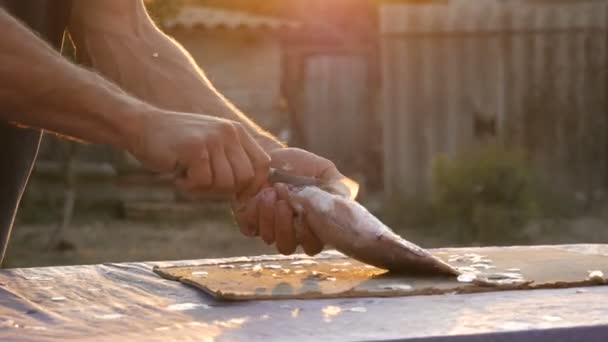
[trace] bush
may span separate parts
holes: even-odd
[[[505,240],[514,241],[520,230],[531,218],[539,213],[539,209],[532,173],[526,162],[524,155],[518,151],[505,149],[494,142],[474,149],[451,160],[441,155],[434,163],[433,204],[435,213],[450,221],[457,224],[461,232],[461,239],[486,243],[500,243]]]

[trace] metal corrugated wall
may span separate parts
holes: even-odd
[[[383,5],[380,15],[381,37],[385,183],[388,196],[426,196],[431,192],[433,159],[439,154],[453,156],[477,143],[473,126],[474,116],[495,120],[498,138],[509,145],[524,148],[541,174],[549,174],[555,177],[555,184],[577,190],[605,187],[607,173],[606,126],[606,58],[608,3],[603,0],[591,3],[540,5],[481,3],[461,3],[450,5]]]

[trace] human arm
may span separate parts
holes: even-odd
[[[302,150],[287,148],[283,144],[259,127],[222,96],[212,85],[190,55],[179,44],[159,30],[150,19],[141,0],[84,0],[75,2],[70,29],[81,61],[93,67],[122,86],[127,91],[162,108],[208,114],[240,122],[271,157],[271,166],[302,176],[318,177],[327,180],[342,177],[333,163],[328,160]],[[293,209],[284,201],[279,200],[276,187],[267,186],[253,198],[243,197],[241,201],[233,201],[233,210],[243,233],[249,236],[259,236],[269,244],[275,243],[282,254],[291,254],[300,243],[308,254],[317,254],[322,248],[322,244],[306,226],[302,227],[300,237],[296,238],[295,234]]]
[[[210,191],[235,192],[258,179],[258,187],[267,175],[269,158],[237,122],[210,117],[180,113],[160,109],[125,93],[117,86],[95,73],[70,63],[4,10],[0,9],[0,25],[3,29],[3,37],[0,41],[0,119],[20,125],[40,128],[89,142],[108,144],[128,150],[148,168],[160,172],[171,172],[177,164],[188,169],[188,174],[177,183],[188,188],[203,188]],[[217,179],[207,176],[207,169],[228,168],[229,180]],[[218,150],[224,153],[220,158],[209,157],[219,154]],[[239,173],[232,173],[233,169],[240,169]],[[237,168],[233,164],[246,165]]]
[[[3,29],[3,38],[0,42],[0,103],[2,107],[0,114],[1,119],[19,124],[41,128],[91,142],[111,144],[126,149],[129,143],[125,138],[131,134],[136,123],[136,113],[153,110],[150,106],[126,95],[115,86],[94,73],[77,67],[67,61],[43,41],[5,11],[0,8],[0,25]],[[75,89],[79,89],[79,96],[75,96]]]
[[[241,123],[248,132],[267,152],[284,146],[281,142],[258,126],[217,91],[190,55],[181,45],[158,29],[148,15],[142,0],[84,0],[74,2],[69,31],[76,45],[79,60],[93,68],[115,82],[128,92],[159,107],[177,111],[207,114]]]

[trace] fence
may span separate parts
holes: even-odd
[[[346,171],[354,169],[361,169],[362,160],[369,155],[368,148],[371,138],[368,133],[371,114],[369,68],[368,62],[364,56],[342,56],[321,55],[308,57],[303,67],[303,87],[298,109],[301,113],[301,134],[302,145],[311,151],[330,159]]]
[[[299,1],[289,8],[290,15],[295,15],[301,24],[299,29],[286,32],[283,37],[283,91],[290,111],[291,144],[304,148],[334,161],[341,171],[376,188],[382,175],[377,171],[380,157],[377,151],[380,144],[375,115],[378,91],[378,72],[377,15],[373,3],[366,0],[308,0]]]
[[[606,62],[608,6],[607,2],[544,4],[488,3],[472,1],[447,5],[408,5],[390,4],[382,6],[380,14],[383,91],[384,180],[388,195],[411,196],[426,196],[432,189],[432,163],[437,154],[453,156],[477,143],[484,133],[494,134],[505,144],[525,149],[540,174],[550,175],[554,185],[580,191],[604,188],[607,176],[607,149]]]

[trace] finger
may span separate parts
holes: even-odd
[[[333,163],[328,161],[326,166],[321,169],[319,173],[319,178],[323,180],[328,181],[340,179],[344,178],[345,176],[341,174]]]
[[[274,211],[275,215],[274,228],[275,226],[276,242],[277,249],[281,254],[288,255],[293,254],[297,247],[297,241],[293,224],[294,217],[293,216],[293,211],[287,202],[282,200],[276,202]]]
[[[277,183],[272,187],[276,190],[278,200],[286,201],[290,206],[293,210],[293,212],[299,214],[303,212],[304,206],[298,201],[297,197],[292,197],[290,194],[288,185],[281,183]]]
[[[221,146],[212,146],[210,149],[210,157],[211,167],[213,174],[213,183],[211,189],[211,191],[222,193],[233,193],[235,188],[235,184],[233,172],[224,150]]]
[[[257,204],[258,202],[254,197],[245,203],[237,203],[233,204],[233,212],[238,225],[242,234],[249,237],[254,237],[258,235],[258,217]]]
[[[226,146],[227,158],[231,166],[236,187],[235,189],[238,195],[243,192],[250,184],[254,178],[254,171],[250,159],[241,145]]]
[[[301,211],[298,218],[294,220],[292,218],[292,224],[296,227],[292,231],[294,232],[296,239],[296,243],[299,241],[304,251],[307,255],[313,256],[319,253],[323,250],[323,244],[320,240],[314,233],[310,227],[311,224],[315,224],[318,227],[322,227],[323,222],[319,222],[315,213],[305,211],[309,208],[304,208],[304,203],[295,203],[295,201],[289,201],[290,197],[288,187],[287,185],[278,183],[274,187],[280,202],[291,203],[291,207]],[[294,205],[300,206],[298,208],[292,207]]]
[[[258,203],[258,226],[261,238],[268,244],[270,245],[275,242],[274,225],[274,210],[276,199],[276,192],[272,188],[263,189],[260,195]]]
[[[300,241],[299,241],[304,251],[307,255],[312,256],[319,254],[323,249],[323,244],[312,231],[308,223],[305,217],[302,219],[295,220],[298,225],[299,237]]]
[[[330,191],[335,194],[341,195],[346,198],[353,200],[357,197],[360,187],[360,185],[355,181],[345,176],[338,171],[332,162],[330,166],[329,166],[320,173],[320,179],[330,184]]]
[[[213,182],[213,175],[211,169],[210,160],[208,152],[205,150],[199,154],[198,158],[186,161],[186,165],[181,168],[188,167],[181,171],[184,174],[176,175],[175,185],[182,190],[186,191],[203,190],[209,188]]]
[[[295,219],[293,219],[294,230],[297,242],[301,245],[305,253],[310,256],[313,256],[319,253],[323,250],[323,244],[311,228],[311,226],[322,229],[324,225],[320,225],[315,218],[316,218],[315,213],[309,211],[304,207],[302,203],[296,203],[291,204],[294,211],[298,211]],[[296,208],[292,206],[296,204]]]
[[[273,185],[273,187],[276,191],[278,200],[289,202],[290,199],[288,187],[286,184],[281,183],[277,183]]]
[[[269,156],[251,136],[240,126],[238,129],[239,136],[242,146],[250,161],[254,172],[254,176],[249,185],[238,195],[245,198],[253,196],[260,191],[260,190],[267,181],[271,160]]]

